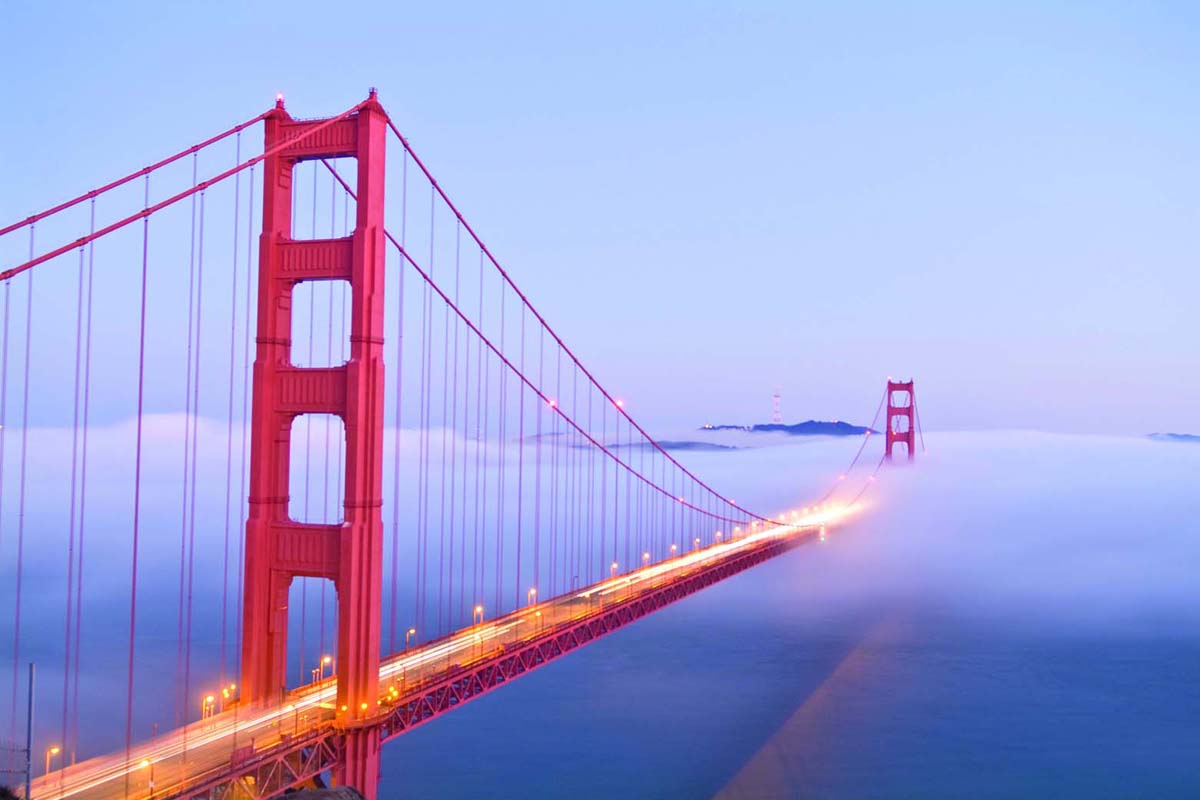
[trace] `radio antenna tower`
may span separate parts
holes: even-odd
[[[777,389],[773,395],[773,404],[772,423],[777,424],[782,424],[783,421],[781,413],[781,393]]]

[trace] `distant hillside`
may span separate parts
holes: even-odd
[[[1185,442],[1200,442],[1200,435],[1175,433],[1151,433],[1148,438],[1158,441]]]
[[[705,425],[699,430],[706,431],[738,431],[754,433],[784,433],[795,436],[827,435],[832,436],[856,436],[865,434],[869,429],[864,426],[853,425],[842,421],[823,421],[809,420],[804,422],[792,424],[758,424],[750,426],[734,425]],[[872,429],[871,433],[878,433]]]
[[[652,449],[657,446],[667,450],[694,451],[727,451],[739,449],[735,446],[709,442],[681,440],[682,441],[660,440],[652,443],[648,441],[641,440],[634,442],[607,442],[604,446],[611,451],[626,449]],[[566,443],[566,434],[558,433],[546,433],[526,436],[524,441],[535,443],[540,439],[551,445],[561,443],[567,446],[581,449],[585,449],[593,445],[574,442]]]
[[[684,441],[659,441],[658,444],[666,450],[712,451],[736,450],[737,447],[706,442]]]

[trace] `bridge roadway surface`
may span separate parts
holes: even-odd
[[[135,745],[127,758],[124,752],[95,757],[49,773],[32,783],[33,800],[57,798],[168,798],[232,772],[231,761],[242,763],[301,738],[318,739],[321,731],[335,732],[336,676],[291,691],[277,705],[233,708]],[[663,587],[789,539],[800,539],[844,519],[850,509],[827,507],[820,511],[792,516],[792,522],[758,530],[625,573],[593,585],[466,628],[448,636],[388,657],[380,665],[380,712],[418,696],[421,690],[453,671],[493,659],[519,644],[571,626]]]

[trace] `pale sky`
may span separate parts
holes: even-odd
[[[782,389],[784,417],[868,420],[887,374],[916,378],[923,420],[931,428],[1025,428],[1093,432],[1200,431],[1200,394],[1197,250],[1200,12],[1189,3],[948,3],[878,4],[720,3],[492,4],[373,3],[359,8],[303,3],[113,3],[5,4],[0,13],[3,177],[0,222],[16,220],[263,111],[282,90],[294,116],[336,114],[376,87],[390,113],[535,304],[604,383],[628,399],[633,414],[661,430],[718,422],[768,421],[773,390]]]

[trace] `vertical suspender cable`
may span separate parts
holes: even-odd
[[[443,390],[442,405],[442,511],[444,520],[446,511],[445,493],[446,489],[446,429],[449,428],[450,450],[450,522],[449,561],[445,564],[446,574],[446,630],[454,630],[454,554],[455,506],[455,473],[457,466],[457,450],[454,439],[458,425],[458,320],[454,322],[454,378],[450,378],[449,367],[443,375],[443,385],[449,380],[451,401],[450,419],[446,421],[446,394]],[[454,279],[455,303],[458,303],[458,244],[461,240],[460,232],[461,224],[455,221]],[[444,341],[446,366],[450,367],[450,305],[446,309],[446,333]]]
[[[421,372],[420,461],[418,496],[418,518],[417,598],[418,638],[425,632],[426,603],[428,590],[427,575],[428,547],[429,485],[430,404],[432,377],[432,293],[428,284],[423,285],[422,304]],[[430,275],[434,273],[434,247],[435,215],[434,196],[431,188],[430,207]]]
[[[71,751],[73,763],[77,755],[79,739],[79,700],[81,632],[82,627],[85,545],[88,449],[89,429],[92,319],[94,268],[94,241],[88,244],[87,283],[85,306],[86,314],[84,341],[83,413],[82,424],[80,478],[78,522],[78,570],[76,575],[74,648],[74,660],[73,666]],[[95,198],[90,201],[90,233],[95,231]]]
[[[426,379],[426,385],[424,398],[424,451],[422,468],[424,475],[424,518],[422,524],[422,536],[424,543],[421,564],[422,606],[422,617],[427,616],[429,593],[428,569],[430,554],[429,530],[430,502],[429,498],[431,475],[429,466],[432,438],[433,356],[433,291],[426,291],[425,334],[426,348],[424,352]],[[432,278],[434,268],[436,218],[435,195],[431,187],[430,204],[430,235],[429,239],[430,257],[430,274]]]
[[[833,496],[841,482],[846,478],[855,467],[872,435],[872,432],[883,409],[884,403],[887,398],[887,389],[881,395],[874,415],[871,422],[864,433],[856,452],[846,469],[842,472],[825,493],[817,502],[818,505],[823,504]]]
[[[477,343],[476,423],[478,428],[482,415],[482,427],[476,438],[476,488],[474,522],[474,561],[478,573],[472,602],[477,605],[483,602],[485,575],[482,529],[486,515],[487,493],[487,445],[490,402],[484,406],[483,397],[486,390],[490,401],[490,356],[486,362],[483,343],[481,338]],[[478,318],[481,329],[484,323],[484,286],[483,253],[479,252],[479,313]]]
[[[30,270],[27,280],[23,389],[22,426],[19,469],[17,547],[15,584],[12,695],[11,708],[16,709],[17,688],[19,675],[23,565],[28,430],[29,385],[31,352],[33,279],[33,274]],[[35,236],[34,225],[30,225],[29,258],[33,257]],[[13,725],[16,720],[14,711]]]
[[[595,484],[594,477],[595,455],[596,449],[594,445],[588,444],[587,448],[588,456],[586,510],[587,510],[585,527],[586,535],[586,543],[583,550],[583,561],[586,570],[584,579],[589,586],[593,581],[593,562],[592,555],[594,548],[594,490]],[[588,436],[594,436],[593,417],[593,387],[589,384],[587,388],[588,419],[586,429]]]
[[[599,509],[600,513],[599,528],[599,551],[595,555],[599,557],[600,569],[599,575],[601,580],[609,574],[606,561],[607,549],[607,531],[608,515],[607,502],[608,482],[607,478],[608,467],[603,452],[600,457],[600,492]],[[602,447],[607,447],[607,415],[608,403],[605,399],[601,404],[601,433],[599,441]]]
[[[568,586],[574,591],[578,578],[581,573],[580,566],[581,551],[580,540],[581,535],[580,526],[582,515],[582,439],[577,433],[573,433],[572,466],[572,553]],[[579,419],[578,402],[578,382],[579,370],[578,365],[573,365],[572,378],[572,419]]]
[[[75,575],[76,569],[76,544],[77,524],[79,432],[80,417],[81,372],[85,283],[85,248],[80,246],[77,282],[77,297],[73,399],[72,448],[72,457],[68,512],[69,518],[68,527],[67,570],[64,639],[63,682],[61,708],[61,746],[63,753],[61,764],[65,767],[72,749],[69,734],[70,689],[72,660]],[[60,769],[60,789],[63,775]]]
[[[346,319],[347,313],[347,297],[348,283],[344,281],[340,283],[339,302],[339,316],[336,328],[340,339],[339,346],[339,363],[346,364],[349,360],[349,332]],[[345,472],[344,464],[345,450],[345,432],[343,424],[343,441],[335,450],[335,497],[342,498],[336,509],[338,515],[336,521],[339,525],[345,521],[343,488]],[[349,221],[349,194],[343,193],[343,220],[342,237],[350,237],[351,227]]]
[[[442,376],[442,405],[440,421],[442,434],[441,438],[439,520],[438,585],[437,612],[437,632],[440,636],[446,630],[443,626],[444,608],[448,595],[447,582],[446,539],[446,500],[448,428],[449,417],[450,355],[449,332],[451,311],[448,303],[444,303],[444,326],[442,344],[443,353]],[[451,560],[453,544],[453,531],[450,534]]]
[[[346,319],[347,315],[347,300],[348,282],[340,282],[339,315],[337,327],[340,336],[339,359],[342,364],[349,363],[349,332]],[[337,510],[339,515],[337,521],[340,525],[345,519],[344,510],[343,483],[345,474],[344,464],[345,446],[339,446],[335,453],[335,496],[343,499]],[[352,234],[349,219],[349,203],[350,197],[348,193],[343,193],[343,222],[342,237],[348,237]],[[346,432],[343,429],[343,445]]]
[[[246,263],[243,338],[242,430],[241,437],[241,457],[239,469],[240,482],[239,497],[239,509],[245,508],[248,498],[246,487],[249,432],[249,391],[252,380],[252,364],[250,356],[250,337],[252,297],[253,253],[254,176],[255,171],[252,165],[249,173],[246,251]],[[244,573],[244,557],[245,535],[240,527],[238,532],[237,587],[235,606],[235,662],[240,666],[242,631],[242,588]]]
[[[402,432],[403,364],[403,341],[405,302],[405,275],[408,264],[401,258],[398,267],[398,307],[396,327],[396,388],[394,418],[391,555],[391,579],[389,641],[389,652],[398,652],[396,643],[398,600],[397,594],[399,561],[400,485]],[[401,241],[403,246],[405,241],[407,214],[407,151],[403,150],[401,209]]]
[[[542,449],[542,420],[544,403],[535,397],[537,408],[535,423],[535,465],[533,523],[533,586],[540,587],[540,555],[541,547],[540,538],[541,520],[540,516],[541,504],[541,471]],[[544,394],[543,373],[544,341],[544,328],[539,328],[538,382],[537,391]],[[546,597],[553,596],[547,593]]]
[[[454,627],[454,616],[453,601],[454,589],[456,490],[457,448],[454,440],[457,430],[458,397],[457,393],[459,368],[458,363],[459,327],[457,319],[454,324],[454,340],[452,361],[449,355],[450,347],[448,333],[446,343],[447,363],[453,365],[453,375],[450,379],[450,407],[449,432],[450,462],[449,475],[450,485],[448,562],[446,566],[447,572],[447,626],[451,631]],[[460,225],[456,220],[454,299],[456,305],[459,301],[460,279]],[[446,442],[447,419],[443,418],[443,444]],[[446,306],[447,326],[449,326],[450,308]],[[443,475],[445,476],[446,457],[443,453]],[[445,491],[445,478],[443,478],[443,494]],[[443,495],[443,510],[445,506],[445,500]]]
[[[417,533],[414,584],[414,612],[419,637],[425,633],[423,615],[423,584],[422,580],[424,552],[424,483],[425,475],[424,460],[426,435],[427,431],[425,398],[427,393],[426,348],[428,344],[426,319],[427,315],[429,288],[427,284],[423,284],[421,297],[420,342],[419,358],[420,366],[418,401],[418,436],[416,509],[417,515]]]
[[[557,580],[557,562],[562,556],[558,541],[559,535],[562,529],[558,524],[559,502],[559,490],[562,485],[560,471],[560,461],[562,450],[559,434],[558,414],[553,414],[552,419],[551,441],[553,459],[550,517],[551,521],[551,546],[549,575],[551,583],[550,590],[551,597],[557,595],[559,586]],[[556,350],[556,365],[555,370],[556,380],[554,401],[556,405],[561,403],[562,386],[561,381],[561,345]]]
[[[461,523],[458,527],[460,540],[459,577],[459,606],[458,619],[462,619],[465,608],[465,579],[466,551],[465,509],[466,475],[466,428],[469,416],[467,402],[465,396],[469,388],[469,370],[470,354],[469,347],[464,350],[463,388],[464,392],[462,441],[461,445],[463,470],[461,491],[462,497],[460,503],[455,502],[455,491],[457,475],[457,460],[452,457],[451,508],[451,530],[454,530],[454,514],[456,507],[461,517]],[[455,369],[454,378],[452,426],[455,436],[459,436],[458,423],[458,386],[459,372],[458,359],[459,355],[460,323],[456,319],[454,327],[454,359]],[[460,281],[461,277],[460,258],[461,223],[456,221],[455,280],[455,305],[460,303]],[[451,629],[455,627],[453,607],[451,602]]]
[[[186,364],[185,377],[185,400],[180,518],[180,550],[176,645],[176,695],[175,722],[176,726],[186,723],[187,695],[183,680],[184,642],[184,627],[185,611],[189,482],[190,470],[189,450],[191,443],[191,393],[195,288],[196,228],[198,196],[194,193],[191,197],[188,283]],[[192,185],[194,189],[198,182],[198,154],[193,152]]]
[[[233,451],[234,392],[236,337],[239,241],[240,203],[240,172],[235,175],[234,188],[232,274],[230,286],[230,320],[227,425],[225,483],[224,533],[222,557],[222,590],[220,636],[220,661],[219,670],[220,684],[223,688],[226,684],[228,609],[232,496],[231,492]],[[236,147],[235,163],[240,163],[240,131],[236,138]]]
[[[186,698],[190,696],[191,663],[195,553],[195,530],[197,483],[197,464],[199,409],[199,388],[201,377],[201,328],[202,314],[206,192],[199,192],[199,229],[196,282],[196,308],[194,376],[192,382],[192,408],[195,418],[192,424],[190,498],[188,532],[186,620],[185,652],[183,689],[186,709]],[[185,766],[187,751],[187,732],[185,728],[183,741]]]
[[[466,579],[467,551],[467,493],[469,465],[468,456],[468,448],[470,424],[471,357],[470,340],[466,339],[463,349],[464,358],[462,391],[463,413],[460,447],[461,451],[462,473],[459,508],[460,520],[459,528],[461,557],[459,563],[459,619],[463,620],[468,613],[466,602],[467,594]],[[458,333],[456,327],[456,347]]]
[[[636,534],[635,563],[630,565],[631,568],[644,565],[643,553],[649,551],[644,534],[644,483],[639,481],[638,486]],[[645,453],[647,448],[639,445],[639,472],[645,475]]]
[[[11,279],[4,281],[4,306],[2,340],[0,340],[0,543],[3,539],[3,528],[5,445],[7,434],[7,409],[8,365]],[[16,736],[18,711],[15,703],[10,703],[10,735]],[[15,689],[17,677],[12,681]],[[13,662],[19,666],[19,662]]]
[[[919,409],[913,396],[914,413],[916,417],[918,435],[921,443],[922,453],[927,452],[923,436],[923,427],[920,420]]]
[[[619,533],[620,471],[620,464],[615,457],[612,464],[613,472],[613,510],[612,563],[618,563]],[[619,412],[614,414],[614,449],[618,454],[620,451],[620,426],[621,416]]]
[[[507,441],[507,375],[508,371],[503,363],[498,363],[499,381],[498,449],[497,512],[495,571],[495,615],[502,613],[503,572],[503,554],[506,531],[505,518],[505,501]],[[500,353],[504,352],[506,332],[506,286],[501,282],[500,289],[500,337]]]
[[[635,506],[631,502],[634,491],[634,475],[627,469],[625,475],[625,562],[623,566],[625,570],[634,570],[635,562],[630,560],[629,543],[629,538],[632,533],[634,518],[631,513]],[[626,425],[625,430],[628,443],[629,463],[634,463],[634,426]],[[641,488],[641,481],[638,481],[638,488]]]
[[[330,284],[329,313],[328,323],[331,331],[336,331],[338,339],[338,359],[334,361],[331,341],[329,345],[329,362],[344,365],[348,360],[347,346],[349,337],[345,322],[346,312],[346,281],[338,283],[339,295],[339,314],[337,326],[333,325],[333,288]],[[327,513],[323,520],[327,524],[344,522],[344,502],[343,493],[345,425],[343,420],[342,431],[342,441],[333,444],[334,454],[334,507],[335,519],[331,520]],[[326,616],[328,609],[327,593],[331,583],[326,579],[321,585],[321,607],[320,628],[321,654],[328,652],[326,646]],[[341,180],[335,166],[331,167],[330,238],[336,237],[336,211],[337,187]],[[349,196],[344,190],[342,196],[343,220],[343,237],[349,237]],[[329,434],[327,429],[326,460],[326,469],[329,470]],[[336,648],[336,633],[332,633],[330,648]],[[332,420],[327,416],[326,421],[328,430]]]
[[[321,523],[326,525],[331,524],[329,514],[330,490],[332,414],[324,414],[324,444]],[[334,288],[332,283],[324,282],[324,286],[328,291],[326,327],[326,366],[336,365],[333,355]],[[323,654],[327,653],[326,642],[326,617],[328,580],[320,580],[318,639],[318,659],[323,659]],[[330,179],[330,203],[329,236],[332,240],[336,234],[336,225],[337,175],[334,171]],[[339,329],[339,341],[343,335]]]
[[[525,383],[520,380],[518,388],[518,465],[516,547],[515,608],[521,607],[522,573],[522,555],[524,492],[523,488],[525,439],[524,429],[525,411]],[[519,372],[522,376],[525,372],[526,316],[526,306],[522,303],[521,311]]]
[[[133,510],[130,611],[127,680],[125,747],[125,762],[129,764],[132,742],[137,590],[141,500],[141,463],[142,457],[145,372],[145,347],[148,265],[148,238],[149,216],[143,218],[143,236],[140,305],[136,440],[135,449],[134,504]],[[129,795],[131,770],[125,769],[125,795]],[[149,208],[149,175],[145,180],[145,206]]]

